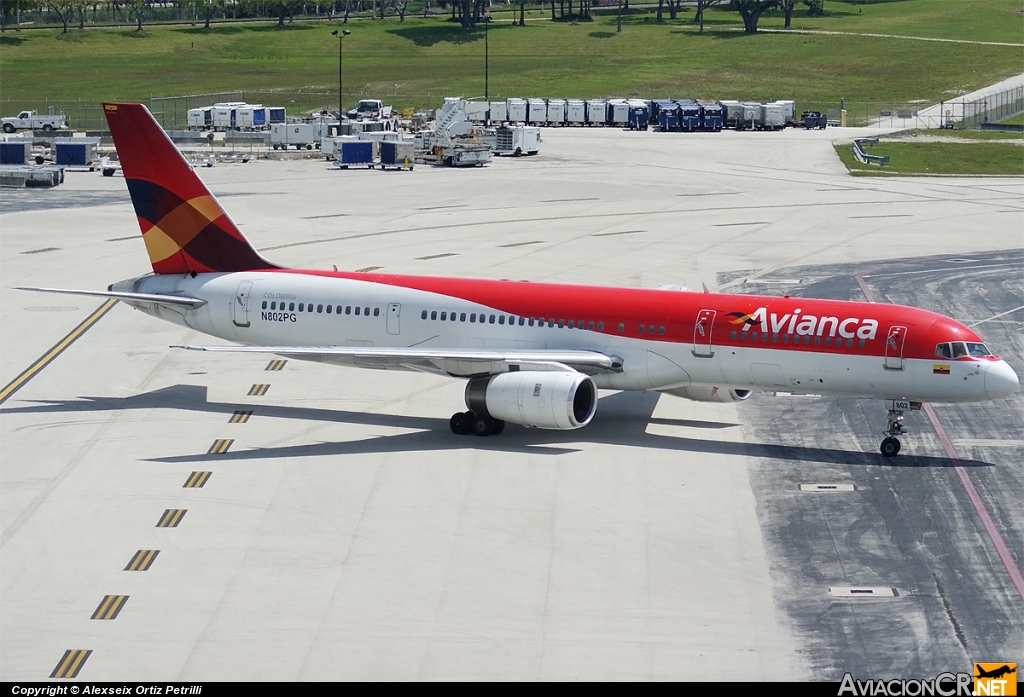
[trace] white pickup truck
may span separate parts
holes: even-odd
[[[5,133],[13,133],[17,130],[25,129],[51,131],[68,127],[69,125],[65,115],[61,114],[52,115],[38,114],[34,111],[24,111],[15,117],[2,117],[2,128]]]
[[[380,100],[370,99],[361,100],[354,109],[347,111],[346,116],[350,119],[356,120],[373,119],[387,119],[392,117],[393,113],[393,107],[383,104]]]

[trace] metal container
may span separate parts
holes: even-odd
[[[562,99],[549,99],[547,102],[547,123],[550,125],[563,125],[566,120],[566,100]]]
[[[586,123],[586,103],[582,100],[577,100],[571,99],[566,101],[566,120],[569,125],[582,125]]]
[[[380,161],[382,170],[385,166],[405,167],[409,169],[413,169],[414,159],[414,145],[412,141],[398,140],[389,140],[380,142]]]
[[[602,125],[608,122],[607,105],[606,100],[600,99],[591,99],[586,101],[586,123],[589,125]]]
[[[491,102],[489,106],[489,119],[491,123],[499,124],[508,120],[508,110],[506,102]]]
[[[511,123],[522,123],[527,121],[527,101],[516,98],[510,98],[506,100],[507,110],[507,120]]]
[[[0,164],[9,165],[23,165],[31,159],[32,151],[32,144],[31,140],[11,140],[13,141],[0,142]]]
[[[336,157],[344,168],[350,165],[359,164],[365,164],[372,167],[374,143],[373,141],[345,140],[340,143],[340,148],[336,149]]]
[[[54,142],[53,145],[55,163],[58,165],[75,166],[87,166],[96,160],[96,144],[93,142],[78,142]]]
[[[526,122],[532,125],[542,125],[546,123],[547,117],[547,102],[543,99],[532,98],[527,100],[527,115]]]

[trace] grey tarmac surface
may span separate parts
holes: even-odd
[[[914,677],[1022,655],[1021,601],[924,415],[915,412],[900,458],[885,462],[876,452],[885,415],[880,403],[760,394],[742,404],[701,404],[651,394],[603,393],[595,422],[579,432],[549,433],[511,427],[495,438],[454,437],[446,420],[461,404],[462,383],[424,375],[348,370],[290,361],[277,372],[263,358],[189,354],[166,348],[202,337],[118,305],[2,404],[0,411],[0,678],[46,680],[68,648],[90,650],[79,680],[352,679],[701,679],[715,672],[746,680]],[[500,160],[477,170],[338,171],[316,161],[254,162],[199,171],[255,245],[277,263],[294,266],[643,287],[676,284],[729,291],[861,298],[854,276],[862,271],[877,300],[920,305],[979,325],[982,336],[1022,374],[1024,180],[991,178],[853,179],[837,159],[830,143],[855,131],[678,134],[546,129],[541,156]],[[0,383],[9,384],[99,306],[93,299],[18,293],[17,284],[94,288],[149,271],[123,179],[69,172],[65,185],[53,191],[4,191],[0,201]],[[1021,397],[996,403],[936,409],[1019,567],[1023,558]],[[895,598],[835,599],[829,586],[897,587]],[[129,596],[115,620],[90,620],[106,594]],[[855,491],[824,494],[799,491],[803,483],[851,483]],[[123,571],[138,550],[160,550],[147,571]],[[186,509],[176,528],[155,527],[167,509]],[[212,472],[202,488],[182,487],[196,471]],[[233,440],[225,454],[206,454],[219,439]],[[236,411],[253,411],[245,423],[228,423]],[[266,383],[265,396],[247,396],[252,385]]]

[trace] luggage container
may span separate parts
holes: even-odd
[[[314,123],[293,123],[271,124],[270,141],[273,149],[286,149],[291,146],[301,149],[312,150],[315,144],[319,144],[322,137],[330,133],[329,124],[321,122]]]
[[[523,123],[527,121],[527,101],[517,98],[510,98],[506,100],[507,110],[507,120],[511,123]]]
[[[698,130],[702,127],[702,118],[700,105],[696,102],[692,100],[687,99],[677,101],[679,111],[680,129],[684,131],[691,132]]]
[[[254,112],[253,108],[249,106],[240,107],[235,110],[235,119],[234,126],[239,129],[251,129],[254,124]]]
[[[467,120],[472,123],[481,124],[486,122],[489,107],[489,103],[480,101],[466,101],[463,107]]]
[[[269,125],[270,124],[286,123],[287,119],[286,114],[286,109],[282,107],[267,107]]]
[[[515,156],[526,155],[534,155],[538,153],[541,140],[539,127],[533,126],[510,126],[496,129],[495,144],[493,150],[494,154]]]
[[[72,141],[72,142],[53,142],[54,160],[57,165],[74,166],[87,166],[93,163],[96,159],[96,152],[97,144],[93,142]]]
[[[547,102],[547,123],[550,125],[560,126],[565,124],[566,118],[566,100],[562,99],[549,99]]]
[[[527,100],[527,115],[526,122],[531,125],[542,125],[546,123],[547,117],[547,104],[545,100],[533,98]]]
[[[508,110],[506,102],[491,102],[489,106],[489,119],[491,123],[500,124],[506,122],[508,119]]]
[[[679,109],[678,104],[670,100],[661,100],[656,104],[657,114],[657,124],[659,129],[664,132],[676,131],[680,129]]]
[[[31,160],[32,154],[32,142],[30,138],[23,140],[13,140],[4,142],[0,142],[0,164],[7,165],[22,165]]]
[[[212,126],[214,130],[222,131],[235,128],[236,114],[237,107],[215,106],[212,110]]]
[[[607,103],[604,99],[591,99],[586,101],[586,123],[589,125],[603,125],[608,122]]]
[[[729,128],[737,128],[742,121],[743,110],[742,103],[736,100],[719,100],[718,103],[722,108],[723,112],[723,126]]]
[[[268,119],[268,111],[267,107],[257,106],[253,108],[253,120],[252,124],[253,128],[262,129],[266,128],[269,124]]]
[[[785,128],[785,123],[782,106],[774,103],[765,104],[759,105],[759,111],[755,126],[758,130],[781,130]]]
[[[723,110],[719,104],[712,102],[704,101],[698,103],[701,108],[701,112],[702,126],[703,130],[716,132],[721,131],[724,123]]]
[[[388,140],[380,142],[380,168],[383,170],[387,168],[407,169],[412,171],[414,164],[414,156],[415,152],[414,143],[408,140]]]
[[[198,108],[188,110],[187,115],[187,125],[189,130],[205,130],[212,127],[212,109],[208,108]]]
[[[568,125],[577,126],[583,126],[586,122],[586,101],[571,99],[566,101],[566,120]]]
[[[741,130],[749,128],[756,128],[760,113],[761,104],[754,102],[741,102],[742,111],[741,120],[736,126],[737,130]]]
[[[637,99],[627,100],[628,108],[628,112],[627,117],[630,130],[636,130],[647,131],[650,118],[650,107],[646,101]]]
[[[623,99],[615,99],[607,101],[607,121],[608,125],[625,126],[629,123],[629,105],[627,101]]]
[[[374,141],[351,140],[345,139],[340,142],[340,149],[336,152],[336,159],[338,160],[340,168],[345,169],[355,165],[365,165],[369,168],[373,167],[373,161]],[[339,157],[337,153],[341,153]]]
[[[795,115],[795,102],[792,100],[776,100],[774,103],[778,105],[782,108],[782,113],[785,125],[789,126],[797,123]]]

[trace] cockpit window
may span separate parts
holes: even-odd
[[[983,343],[971,342],[967,342],[967,347],[968,353],[972,356],[988,356],[992,354]]]
[[[956,358],[964,357],[968,355],[967,349],[964,342],[952,342],[953,356],[954,360]]]
[[[942,358],[951,359],[952,355],[951,349],[949,343],[939,343],[936,347],[935,352],[935,356]]]

